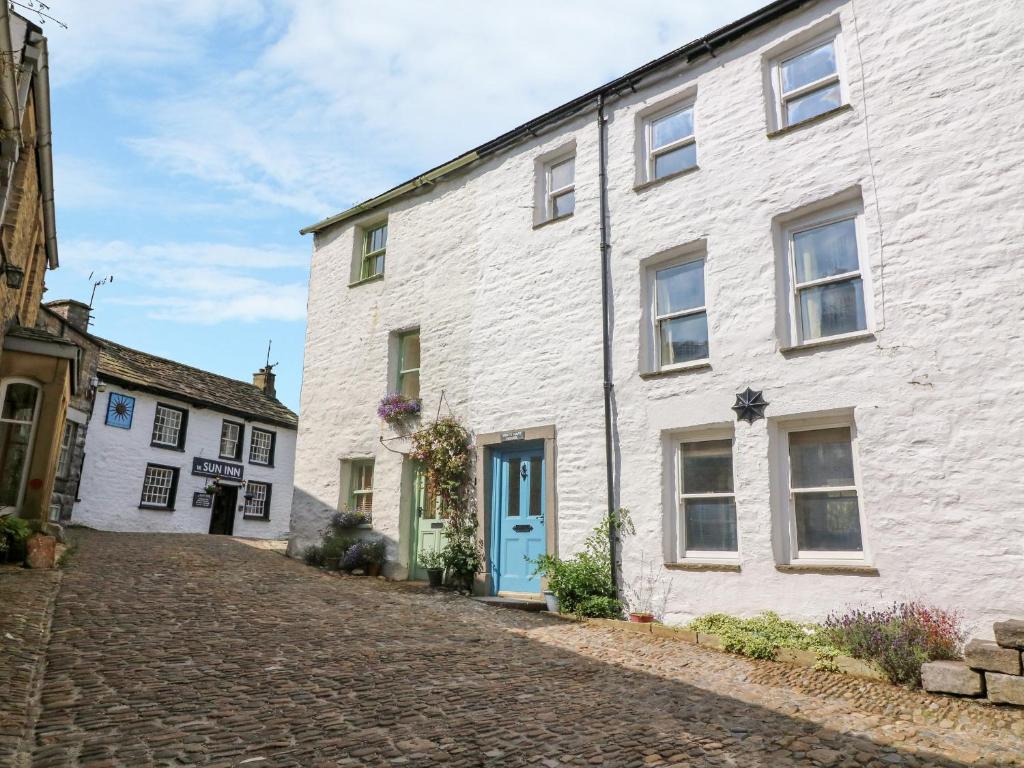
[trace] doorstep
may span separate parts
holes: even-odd
[[[514,596],[506,595],[500,595],[498,596],[473,596],[471,599],[489,606],[496,607],[527,611],[544,611],[546,607],[544,600],[539,595],[535,597],[527,595],[518,595]]]

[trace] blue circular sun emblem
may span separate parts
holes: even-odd
[[[132,422],[135,398],[118,393],[111,393],[109,399],[106,420],[106,424],[125,429],[130,429]]]

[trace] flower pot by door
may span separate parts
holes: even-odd
[[[443,569],[427,569],[428,582],[430,587],[437,588],[441,587],[444,572]]]
[[[370,563],[365,566],[365,572],[367,576],[372,577],[376,577],[380,575],[381,569],[381,563]]]
[[[547,611],[554,613],[560,613],[559,605],[559,601],[556,595],[550,591],[545,591],[543,593]]]
[[[629,621],[637,623],[652,623],[654,620],[654,615],[650,613],[645,613],[631,612],[629,616]]]

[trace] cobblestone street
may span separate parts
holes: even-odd
[[[197,535],[105,534],[78,530],[70,535],[80,543],[58,585],[49,635],[36,619],[0,629],[24,631],[24,645],[46,644],[42,692],[28,766],[250,765],[255,766],[544,766],[593,765],[626,766],[987,766],[1024,764],[1024,713],[970,702],[942,699],[838,675],[734,657],[686,644],[484,606],[467,599],[396,583],[324,574],[295,561],[229,539]],[[28,647],[18,657],[0,656],[0,681],[23,679],[2,665],[22,664],[34,652]],[[0,709],[4,734],[15,734],[10,709]],[[0,597],[14,603],[9,583],[0,578]]]

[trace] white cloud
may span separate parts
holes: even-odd
[[[482,4],[476,0],[447,0],[444,4],[393,0],[339,3],[334,0],[236,0],[211,4],[200,0],[117,0],[94,12],[93,3],[69,1],[65,9],[72,33],[54,37],[55,71],[73,79],[103,69],[131,78],[152,77],[157,85],[125,96],[133,112],[149,116],[128,144],[157,168],[178,177],[191,178],[252,204],[296,211],[311,219],[335,212],[445,160],[634,67],[752,10],[762,0],[666,1],[572,0]]]
[[[307,287],[304,281],[295,278],[308,259],[303,249],[251,248],[213,243],[171,243],[138,246],[122,241],[101,242],[79,240],[65,242],[62,247],[63,267],[84,275],[92,271],[99,275],[114,274],[114,282],[103,288],[105,302],[141,308],[146,317],[180,323],[206,325],[232,321],[248,322],[269,320],[300,321],[305,317]]]

